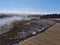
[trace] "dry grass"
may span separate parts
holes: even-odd
[[[19,43],[21,44],[18,45],[60,45],[60,23],[57,23],[51,27],[45,31],[45,32],[32,37],[27,39],[28,40],[25,40]]]

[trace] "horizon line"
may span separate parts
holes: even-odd
[[[21,11],[0,11],[1,14],[60,14],[60,13],[53,13],[49,12],[51,13],[47,12],[35,12],[29,11],[31,12],[25,11],[27,12]]]

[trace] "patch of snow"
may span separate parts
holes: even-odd
[[[37,32],[32,32],[33,35],[37,34],[35,33]]]
[[[43,30],[36,30],[40,32],[41,31]]]

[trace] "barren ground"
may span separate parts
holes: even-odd
[[[60,23],[56,23],[56,24],[49,28],[44,32],[30,38],[28,38],[28,39],[23,41],[18,44],[21,45],[60,45]]]

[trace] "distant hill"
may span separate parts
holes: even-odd
[[[60,14],[46,14],[48,15],[44,15],[39,18],[60,18]]]

